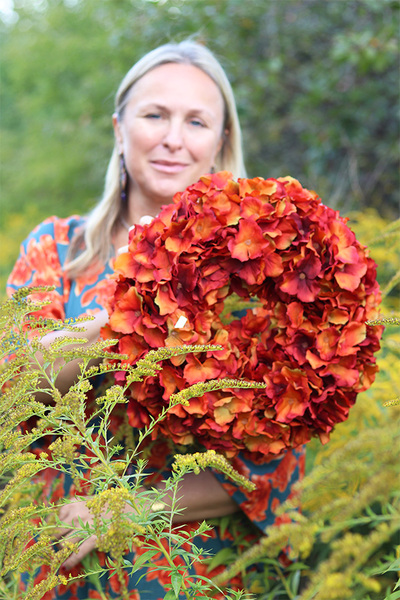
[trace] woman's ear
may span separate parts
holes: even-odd
[[[114,130],[115,138],[118,149],[119,154],[123,154],[123,139],[121,129],[120,117],[119,117],[118,113],[113,113],[112,117],[112,121]]]

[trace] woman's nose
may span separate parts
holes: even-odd
[[[183,144],[183,129],[182,124],[171,120],[168,124],[168,128],[166,132],[162,143],[172,151],[175,151],[181,148]]]

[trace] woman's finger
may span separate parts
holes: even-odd
[[[53,536],[56,540],[58,540],[64,537],[70,533],[71,533],[72,528],[70,527],[61,527],[59,528],[58,528],[54,531]]]
[[[83,560],[83,558],[93,550],[95,549],[97,539],[95,535],[92,535],[80,544],[78,550],[70,555],[64,562],[62,566],[68,570],[70,570]],[[77,538],[67,538],[71,541],[75,543],[77,542]]]
[[[128,252],[129,247],[130,246],[127,245],[123,246],[119,248],[118,247],[117,254],[119,256],[121,254]]]
[[[155,218],[149,215],[143,215],[139,220],[139,224],[143,226],[144,225],[150,224],[153,220]]]
[[[71,533],[74,528],[79,528],[80,521],[85,524],[93,522],[93,517],[88,509],[85,501],[74,501],[64,505],[59,509],[58,516],[62,524],[61,526],[57,528],[54,534],[55,539],[59,539]]]

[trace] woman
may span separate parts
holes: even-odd
[[[213,55],[204,47],[190,40],[177,44],[167,44],[151,52],[136,63],[124,78],[116,95],[116,106],[113,118],[115,145],[108,169],[103,199],[87,218],[75,217],[67,219],[50,218],[37,228],[23,244],[20,257],[10,277],[8,291],[12,294],[19,286],[44,284],[57,286],[51,297],[51,305],[42,310],[45,315],[63,319],[86,314],[94,315],[94,320],[88,322],[85,336],[90,344],[98,339],[101,327],[107,322],[108,316],[104,306],[111,289],[107,277],[112,271],[112,257],[127,243],[129,227],[157,215],[162,205],[171,202],[173,195],[212,170],[229,170],[236,177],[245,175],[242,156],[240,129],[233,94],[223,69]],[[299,477],[299,455],[289,451],[284,458],[257,467],[248,461],[239,460],[236,466],[254,477],[259,489],[250,496],[246,496],[238,489],[210,471],[185,477],[180,490],[182,514],[176,521],[190,522],[236,514],[243,520],[246,514],[260,530],[274,521],[272,509],[288,496],[291,483]],[[145,576],[139,583],[132,580],[128,587],[137,590],[136,598],[162,598],[164,592],[160,582]],[[90,520],[91,516],[84,501],[75,501],[61,508],[60,517],[66,524]],[[61,391],[67,390],[78,373],[79,366],[76,361],[64,367],[56,383]],[[94,549],[96,540],[90,537],[65,563],[65,569],[75,569],[83,557]],[[212,538],[199,544],[214,553],[230,543],[228,533],[223,540],[217,527]],[[85,584],[75,592],[78,598],[87,598],[91,585]],[[57,590],[52,597],[61,599],[74,597],[69,590]],[[44,342],[49,345],[60,333],[47,334]],[[71,494],[66,481],[56,484],[63,485],[65,494]],[[68,333],[72,341],[83,334]],[[114,597],[112,589],[106,589],[110,597]]]

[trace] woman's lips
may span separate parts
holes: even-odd
[[[171,174],[180,173],[188,166],[187,163],[162,160],[152,160],[151,164],[153,168],[160,172]]]

